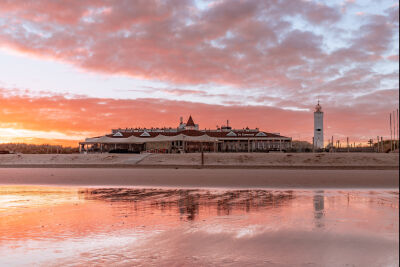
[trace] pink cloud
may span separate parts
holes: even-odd
[[[0,4],[0,45],[41,57],[48,57],[71,64],[83,69],[109,74],[121,74],[164,82],[168,85],[167,89],[144,88],[150,93],[161,92],[177,96],[219,97],[224,106],[196,104],[196,110],[208,115],[200,118],[204,119],[221,109],[223,115],[211,123],[215,124],[220,118],[223,122],[231,111],[243,124],[250,123],[249,117],[259,118],[259,125],[253,120],[253,126],[267,127],[278,125],[274,131],[286,131],[290,134],[294,134],[292,129],[299,129],[299,133],[306,134],[307,129],[296,122],[303,118],[309,124],[310,117],[301,117],[303,113],[289,113],[282,108],[307,109],[319,95],[332,110],[328,112],[337,112],[347,118],[342,111],[355,112],[359,118],[364,118],[355,107],[371,110],[369,114],[375,121],[374,112],[382,115],[385,109],[371,97],[369,106],[365,105],[361,96],[380,96],[383,87],[398,88],[398,68],[393,68],[380,73],[378,63],[394,64],[388,61],[398,61],[398,55],[392,55],[399,47],[395,42],[398,29],[398,7],[392,7],[381,14],[366,14],[361,18],[353,15],[360,26],[357,30],[342,29],[334,23],[342,22],[341,7],[318,4],[313,1],[272,1],[256,0],[252,1],[224,0],[216,2],[203,9],[198,9],[192,0],[144,0],[130,1],[84,0],[75,2],[42,0],[31,1],[7,0]],[[118,107],[122,102],[84,98],[92,107],[90,116],[97,117],[96,111],[108,118],[100,129],[107,127],[130,126],[130,121],[112,117],[120,111],[122,115],[137,111]],[[146,110],[146,105],[155,109],[169,110],[166,114],[154,116],[167,123],[173,118],[190,113],[186,102],[174,102],[158,100],[125,100]],[[193,89],[189,86],[179,89],[177,85],[224,85],[229,88],[221,94]],[[279,119],[263,126],[257,112],[271,114]],[[82,107],[77,97],[70,101],[58,95],[61,104]],[[290,128],[278,121],[291,119],[276,114],[295,114]],[[248,101],[252,103],[272,103],[274,107],[243,107]],[[52,114],[77,116],[71,107],[68,112],[56,111]],[[53,106],[49,98],[31,100],[42,102],[44,107]],[[343,132],[356,133],[338,120],[338,125],[343,125]],[[309,27],[299,28],[293,19],[298,19]],[[101,104],[95,104],[104,101],[111,104],[103,109]],[[57,128],[59,124],[55,120],[47,125]],[[367,133],[374,131],[360,126],[359,135],[364,128]],[[389,96],[381,96],[386,100],[395,105]],[[147,123],[144,117],[137,119],[139,123]],[[173,106],[184,112],[172,112]],[[15,101],[27,101],[16,96]],[[334,37],[333,47],[327,48]],[[31,121],[24,119],[26,128]],[[246,89],[246,96],[239,92]],[[238,110],[247,116],[241,117]],[[82,126],[89,124],[87,120]]]
[[[388,23],[388,19],[386,16],[378,15],[369,15],[369,22],[360,27],[358,34],[354,40],[354,46],[358,49],[364,50],[368,52],[379,53],[385,52],[388,49],[393,37],[394,30],[392,26]]]
[[[391,61],[399,62],[399,54],[395,55],[391,55],[386,58]]]
[[[92,0],[78,1],[74,2],[62,0],[60,1],[34,1],[12,0],[4,0],[1,4],[0,11],[6,12],[10,14],[17,14],[22,19],[30,20],[34,22],[54,22],[64,24],[74,24],[78,23],[80,18],[86,13],[88,9],[102,6],[102,1]]]
[[[18,50],[53,57],[92,70],[108,73],[121,73],[138,77],[190,84],[214,82],[222,84],[241,85],[248,84],[253,85],[268,84],[270,80],[280,75],[282,84],[291,83],[277,68],[287,68],[293,66],[300,66],[308,60],[321,56],[321,38],[313,33],[290,29],[292,25],[278,16],[299,14],[312,23],[325,23],[339,20],[340,16],[336,9],[323,5],[300,1],[296,2],[288,1],[268,4],[264,1],[220,1],[204,11],[197,10],[191,1],[125,1],[111,2],[99,0],[89,0],[71,4],[67,1],[57,1],[38,0],[30,2],[16,1],[6,1],[0,8],[0,16],[5,18],[12,29],[12,35],[9,30],[0,31],[0,43]],[[285,30],[288,34],[279,42],[279,34]]]

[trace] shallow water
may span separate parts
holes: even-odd
[[[93,265],[136,266],[160,265],[171,266],[193,265],[244,266],[397,266],[399,258],[398,250],[399,246],[399,191],[341,190],[206,190],[119,188],[97,188],[22,186],[0,186],[0,266],[26,265],[65,266],[84,266]]]

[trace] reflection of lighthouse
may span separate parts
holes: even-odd
[[[316,191],[314,197],[313,196],[314,211],[314,215],[315,223],[316,227],[320,228],[324,227],[323,216],[324,218],[324,191]]]
[[[319,100],[318,103],[315,108],[314,117],[314,137],[313,142],[314,148],[323,149],[324,147],[323,128],[323,115],[322,108],[319,103]]]

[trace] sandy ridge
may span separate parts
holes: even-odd
[[[315,169],[335,169],[339,168],[346,169],[395,169],[399,167],[399,154],[369,153],[256,153],[208,153],[204,154],[204,166],[201,166],[201,157],[200,153],[186,154],[104,154],[71,154],[67,155],[59,154],[29,155],[25,154],[7,155],[0,155],[0,167],[7,168],[13,167],[22,168],[29,168],[33,167],[40,168],[52,167],[57,168],[129,168],[226,168],[242,168],[246,169],[255,168],[267,168],[272,169],[277,168],[300,169],[304,168]]]
[[[253,165],[170,165],[162,164],[164,165],[126,164],[1,164],[0,168],[110,168],[117,169],[121,168],[136,169],[269,169],[296,170],[398,170],[399,166],[387,165],[375,165],[373,166],[369,165],[365,166],[355,165],[344,165],[340,166],[324,165]]]

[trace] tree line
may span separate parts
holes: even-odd
[[[0,144],[0,152],[5,153],[11,153],[34,154],[66,154],[79,153],[79,147],[73,147],[57,145],[42,144],[38,145],[37,144],[15,143],[2,143],[4,144]]]

